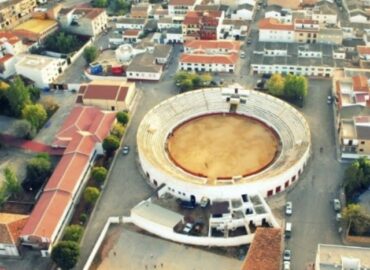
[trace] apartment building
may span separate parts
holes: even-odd
[[[220,39],[220,35],[222,22],[224,18],[224,11],[189,11],[186,15],[182,24],[182,29],[185,40],[197,39],[210,40],[216,40]]]
[[[180,20],[184,20],[183,19],[189,10],[190,11],[194,10],[195,5],[200,4],[201,1],[199,0],[170,0],[168,4],[168,12],[169,16],[174,17],[175,17]]]
[[[247,37],[248,31],[248,22],[243,20],[238,20],[224,19],[220,27],[220,39],[224,39],[239,40]]]
[[[81,8],[77,7],[75,8],[67,8],[63,9],[59,12],[58,21],[60,24],[62,29],[69,32],[81,35],[90,36],[96,36],[106,29],[108,24],[106,11],[104,9],[96,8]]]
[[[304,19],[294,19],[293,23],[283,23],[274,18],[266,18],[259,21],[259,42],[285,42],[308,43],[319,43],[338,44],[342,44],[343,40],[343,33],[341,29],[335,26],[330,27],[326,27],[320,26],[319,22],[315,20],[303,18]]]
[[[235,10],[233,11],[231,15],[231,19],[244,20],[252,20],[254,16],[255,10],[255,6],[251,4],[249,4],[245,3],[247,4],[242,4],[237,6]]]
[[[46,88],[57,79],[57,78],[62,72],[65,64],[65,60],[63,59],[47,57],[47,56],[36,55],[24,54],[20,59],[15,65],[15,69],[17,74],[21,75],[33,81],[36,87],[42,88]]]
[[[291,74],[320,77],[329,77],[333,76],[334,70],[338,67],[343,67],[346,55],[344,49],[340,46],[328,44],[309,44],[258,42],[252,56],[251,63],[252,71],[256,74],[271,74],[275,73],[286,74]]]
[[[0,29],[9,29],[13,27],[29,17],[33,10],[37,5],[37,0],[11,0],[9,1],[2,1],[0,4]]]
[[[340,148],[341,159],[355,159],[364,156],[370,157],[370,94],[369,79],[362,75],[357,75],[349,78],[343,78],[333,81],[333,86],[336,98],[336,111],[335,115],[336,119],[336,126]]]
[[[6,31],[1,31],[0,34],[0,78],[5,79],[15,74],[15,68],[16,58],[15,56],[25,51],[26,51],[26,46],[24,46],[21,40],[16,36],[10,32]]]

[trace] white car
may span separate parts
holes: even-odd
[[[292,215],[292,202],[288,201],[286,204],[285,209],[285,214],[288,215]]]
[[[290,270],[291,269],[290,265],[290,261],[284,261],[283,266],[283,270]]]
[[[335,199],[333,200],[334,210],[338,212],[341,210],[341,204],[339,199]]]
[[[194,225],[190,223],[186,223],[184,228],[183,231],[183,232],[187,234],[190,233],[191,229],[192,231],[193,226]]]
[[[287,249],[285,249],[283,255],[283,260],[286,261],[290,262],[291,260],[291,250]]]

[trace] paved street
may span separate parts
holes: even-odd
[[[293,223],[293,229],[291,239],[287,241],[287,248],[292,249],[292,269],[301,269],[310,262],[314,261],[318,243],[333,244],[340,244],[341,242],[334,211],[330,202],[334,197],[338,197],[338,187],[342,180],[343,166],[336,160],[334,140],[333,114],[330,106],[326,104],[326,100],[331,84],[331,80],[311,80],[309,94],[306,104],[302,111],[310,125],[312,137],[313,153],[310,163],[302,178],[294,188],[287,195],[287,200],[293,201],[293,215],[287,220]],[[320,153],[320,147],[323,147],[323,153]]]

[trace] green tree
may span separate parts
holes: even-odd
[[[49,96],[45,97],[40,100],[40,104],[43,106],[47,113],[47,116],[50,117],[59,109],[59,106],[53,98]]]
[[[44,182],[46,178],[50,176],[52,169],[51,160],[41,156],[36,156],[27,162],[26,171],[27,179],[32,182],[32,187],[36,188],[40,187]]]
[[[9,194],[14,194],[16,197],[21,190],[21,186],[16,175],[13,170],[12,170],[8,167],[7,166],[4,170],[5,181],[6,191]]]
[[[180,87],[181,91],[188,91],[194,88],[193,81],[194,80],[189,79],[187,79],[185,80],[180,83]]]
[[[103,148],[106,152],[109,157],[115,150],[117,150],[120,144],[120,143],[119,139],[115,136],[114,135],[110,135],[106,137],[103,142]]]
[[[84,198],[87,203],[91,205],[93,205],[97,200],[100,194],[100,192],[98,188],[94,187],[87,187],[84,192]]]
[[[204,73],[206,74],[202,74],[200,77],[202,82],[202,86],[209,86],[213,78],[209,73]]]
[[[107,176],[107,169],[101,166],[97,166],[92,169],[92,178],[99,184],[103,184]]]
[[[267,83],[267,86],[269,94],[276,96],[282,97],[284,94],[284,87],[285,83],[284,79],[281,74],[276,73],[271,76]]]
[[[99,53],[98,49],[94,46],[89,46],[85,48],[83,52],[83,56],[88,64],[96,60],[99,54]]]
[[[82,226],[75,224],[67,226],[64,232],[63,240],[68,241],[78,242],[81,240],[84,230]]]
[[[47,113],[43,106],[40,104],[30,104],[25,106],[22,110],[22,117],[26,120],[30,122],[33,127],[37,130],[39,130],[43,125],[47,119]]]
[[[304,99],[307,95],[308,89],[308,85],[306,77],[288,74],[285,79],[284,90],[284,96],[289,99],[291,100],[295,100]]]
[[[101,8],[105,8],[107,7],[109,3],[108,0],[93,0],[92,4],[94,8],[95,7]]]
[[[342,210],[342,215],[345,220],[349,223],[350,223],[355,234],[363,235],[370,232],[370,216],[366,212],[363,207],[362,207],[358,204],[350,204]]]
[[[76,242],[70,241],[62,241],[57,244],[57,245],[53,247],[51,255],[52,260],[63,270],[68,270],[73,268],[76,264],[80,255],[80,251],[79,246]]]
[[[176,73],[175,76],[175,81],[176,83],[180,83],[185,80],[189,78],[189,73],[185,71],[180,71]]]
[[[27,87],[26,87],[21,79],[17,76],[14,80],[10,85],[10,86],[6,92],[6,96],[9,103],[11,116],[12,115],[16,117],[20,117],[22,112],[22,110],[26,105],[30,103],[30,94]]]
[[[121,139],[124,133],[125,129],[125,128],[121,123],[116,123],[113,127],[111,133],[113,135],[120,139],[120,137]]]
[[[19,120],[15,122],[13,126],[16,136],[21,138],[28,139],[32,139],[34,138],[36,134],[36,130],[35,129],[31,124],[31,123],[26,120],[22,119],[24,120]]]
[[[127,112],[123,112],[121,111],[117,113],[116,117],[117,121],[123,125],[126,125],[127,124],[129,120],[129,116]]]
[[[81,43],[77,38],[75,35],[66,33],[62,31],[61,32],[57,32],[50,35],[45,39],[44,46],[49,50],[65,54],[75,51],[81,47]]]
[[[35,87],[32,86],[28,87],[28,90],[30,94],[30,99],[32,102],[33,103],[37,102],[40,98],[41,92],[40,94],[40,89],[39,89]]]

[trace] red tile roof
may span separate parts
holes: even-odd
[[[125,36],[138,36],[140,32],[140,30],[136,29],[128,29],[124,31],[122,35]]]
[[[91,84],[80,86],[86,88],[84,92],[83,98],[86,99],[112,100],[124,101],[126,97],[127,93],[129,89],[128,86],[121,84],[122,85],[116,84],[100,84],[89,83]]]
[[[0,213],[0,244],[11,244],[15,245],[18,243],[18,239],[21,232],[28,220],[28,216],[26,215],[13,214],[5,213]]]
[[[368,92],[369,90],[368,80],[367,77],[361,75],[357,75],[357,76],[352,77],[353,89],[354,91],[363,92]]]
[[[281,265],[282,243],[282,235],[280,229],[270,228],[257,228],[253,241],[249,249],[245,260],[241,270],[279,270]]]
[[[235,65],[238,59],[238,58],[237,54],[233,53],[228,55],[217,55],[197,54],[189,54],[183,53],[180,58],[180,62],[187,63],[191,63],[212,64],[230,64]]]
[[[237,41],[221,40],[189,40],[183,45],[187,48],[203,50],[201,49],[222,49],[239,51],[241,46],[241,42]]]
[[[60,161],[54,171],[52,175],[44,189],[44,192],[51,191],[57,191],[55,190],[63,191],[68,193],[72,196],[76,191],[79,185],[85,171],[89,163],[89,156],[84,155],[76,153],[75,154],[65,154]]]
[[[11,44],[16,44],[14,43],[20,42],[20,40],[17,36],[12,33],[8,31],[0,31],[0,43],[4,43],[7,42]]]
[[[71,141],[73,136],[79,131],[87,131],[98,137],[98,141],[102,141],[108,134],[113,123],[115,119],[115,112],[104,112],[95,107],[87,106],[75,106],[69,115],[56,135],[56,138],[53,143],[53,146],[64,147],[66,146],[66,141],[69,142]]]
[[[304,24],[318,24],[318,21],[310,19],[295,19],[295,23]]]
[[[294,28],[293,24],[284,24],[280,23],[277,19],[271,18],[264,18],[259,21],[259,29],[265,29],[282,30],[293,31],[294,29]]]
[[[357,51],[358,49],[359,54],[366,55],[370,54],[370,47],[366,46],[357,46]]]
[[[46,238],[47,242],[52,242],[57,233],[56,229],[61,222],[63,221],[70,204],[72,203],[71,196],[69,193],[62,191],[49,191],[47,192],[43,192],[34,208],[30,217],[26,225],[23,229],[21,233],[21,237],[35,237],[40,241],[44,238]]]
[[[355,118],[355,122],[358,123],[365,123],[370,124],[370,116],[356,116]]]
[[[0,63],[5,63],[6,62],[13,57],[13,55],[7,54],[4,55],[4,56],[0,58]]]

